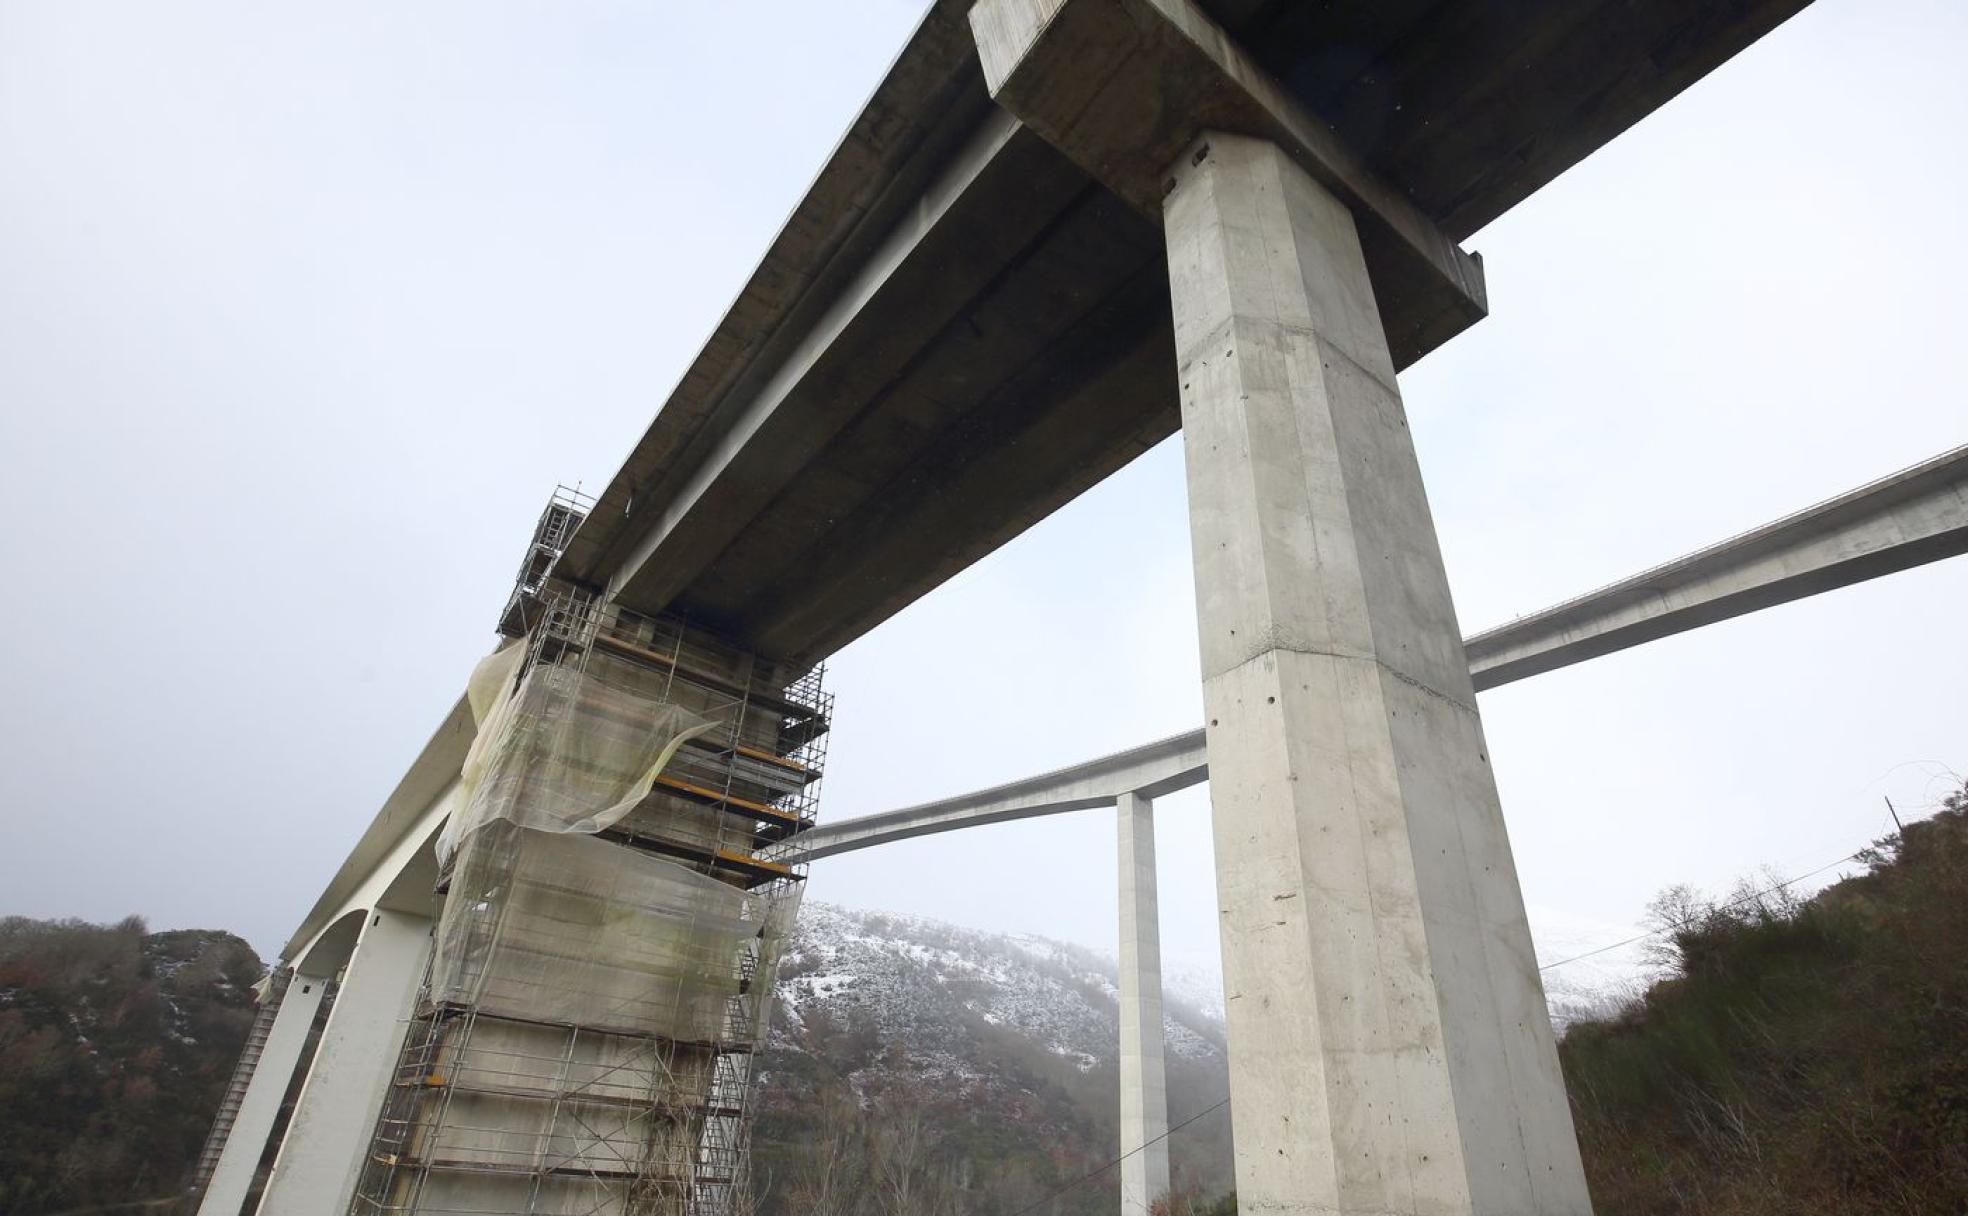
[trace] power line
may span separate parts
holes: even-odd
[[[1844,864],[1864,859],[1867,848],[1856,852],[1799,875],[1783,880],[1764,890],[1752,893],[1718,906],[1717,911],[1724,911],[1755,902],[1766,896]],[[1684,921],[1647,931],[1632,937],[1549,964],[1541,965],[1538,971],[1543,972],[1628,946],[1687,926],[1692,921]]]
[[[1203,1118],[1227,1106],[1231,1099],[1227,1097],[1210,1107],[1171,1127],[1159,1135],[1146,1141],[1141,1145],[1108,1161],[1085,1174],[1066,1183],[1033,1204],[1021,1209],[1011,1216],[1026,1216],[1042,1207],[1047,1206],[1071,1190],[1105,1173],[1129,1158]]]

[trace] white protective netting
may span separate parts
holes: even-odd
[[[519,675],[526,647],[516,644],[487,657],[474,673],[468,693],[480,729],[463,766],[461,806],[439,842],[440,859],[453,873],[433,963],[429,999],[504,1017],[591,1026],[693,1042],[749,1040],[759,1032],[754,1002],[731,1003],[761,960],[775,961],[796,908],[796,887],[769,895],[750,892],[658,855],[595,837],[637,808],[679,746],[721,724],[671,703],[666,674],[594,653],[580,666],[535,662]]]
[[[719,1042],[744,1034],[744,1028],[729,1026],[729,999],[739,993],[743,955],[765,926],[774,901],[760,898],[669,860],[588,836],[542,832],[494,822],[469,838],[456,868],[431,983],[432,1001],[474,1006],[483,1013],[649,1034],[690,1042]]]
[[[471,677],[467,695],[479,729],[461,769],[461,809],[445,827],[438,844],[439,866],[448,864],[460,843],[479,828],[498,820],[541,832],[593,834],[613,826],[647,796],[658,774],[682,744],[717,727],[717,723],[670,702],[666,675],[600,654],[581,666],[535,663],[516,681],[526,647],[515,642],[481,661]]]

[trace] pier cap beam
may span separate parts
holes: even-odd
[[[1405,367],[1487,315],[1481,259],[1464,251],[1397,187],[1375,175],[1328,127],[1311,116],[1191,0],[980,0],[969,14],[987,85],[994,99],[1134,208],[1159,220],[1171,166],[1207,129],[1256,136],[1275,144],[1353,212],[1394,366]]]

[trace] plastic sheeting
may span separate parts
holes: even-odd
[[[536,663],[516,681],[526,647],[516,642],[481,661],[468,683],[467,696],[479,728],[461,771],[462,807],[446,826],[436,847],[440,866],[448,865],[470,833],[499,820],[541,832],[594,834],[614,825],[648,795],[658,774],[683,743],[712,729],[716,724],[669,701],[666,675],[597,653],[582,666]]]
[[[744,744],[777,752],[786,736],[786,703],[759,690],[754,657],[671,631],[659,650],[642,629],[569,612],[566,631],[540,630],[481,661],[466,689],[478,730],[462,766],[453,815],[437,845],[449,881],[427,985],[358,1192],[381,1210],[434,1212],[643,1213],[655,1216],[726,1210],[744,1188],[752,1064],[769,1022],[772,982],[798,908],[800,884],[735,862],[773,833],[757,825],[803,816],[812,799],[806,769],[742,754]],[[719,746],[677,750],[713,730]],[[674,763],[665,792],[651,797],[657,779]]]
[[[439,842],[439,858],[452,869],[451,887],[439,928],[429,992],[432,1002],[468,1005],[497,1016],[588,1026],[690,1042],[750,1041],[762,1030],[762,1000],[736,1003],[747,968],[775,964],[797,906],[796,889],[769,896],[751,893],[656,854],[594,838],[637,808],[680,745],[717,725],[668,701],[672,683],[665,672],[591,652],[582,665],[535,663],[520,674],[526,648],[516,643],[482,660],[467,689],[480,728],[463,766],[461,805]],[[666,815],[665,830],[714,825],[721,812],[695,808]]]
[[[730,999],[740,993],[747,948],[769,925],[778,930],[777,901],[748,893],[661,857],[586,836],[542,832],[497,822],[472,834],[456,866],[433,965],[431,1000],[473,1006],[485,1013],[543,1022],[575,1024],[691,1042],[750,1041],[754,1028],[734,1022]]]

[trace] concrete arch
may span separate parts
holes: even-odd
[[[428,916],[377,907],[351,910],[338,917],[301,958],[299,982],[308,982],[312,968],[334,968],[339,974],[337,990],[311,1059],[305,1061],[305,1075],[258,1210],[268,1216],[304,1211],[342,1211],[348,1205],[401,1048],[407,1020],[429,957],[433,921]]]
[[[364,925],[371,911],[365,907],[348,910],[320,932],[295,959],[292,966],[298,974],[320,979],[330,979],[345,967],[352,957]]]

